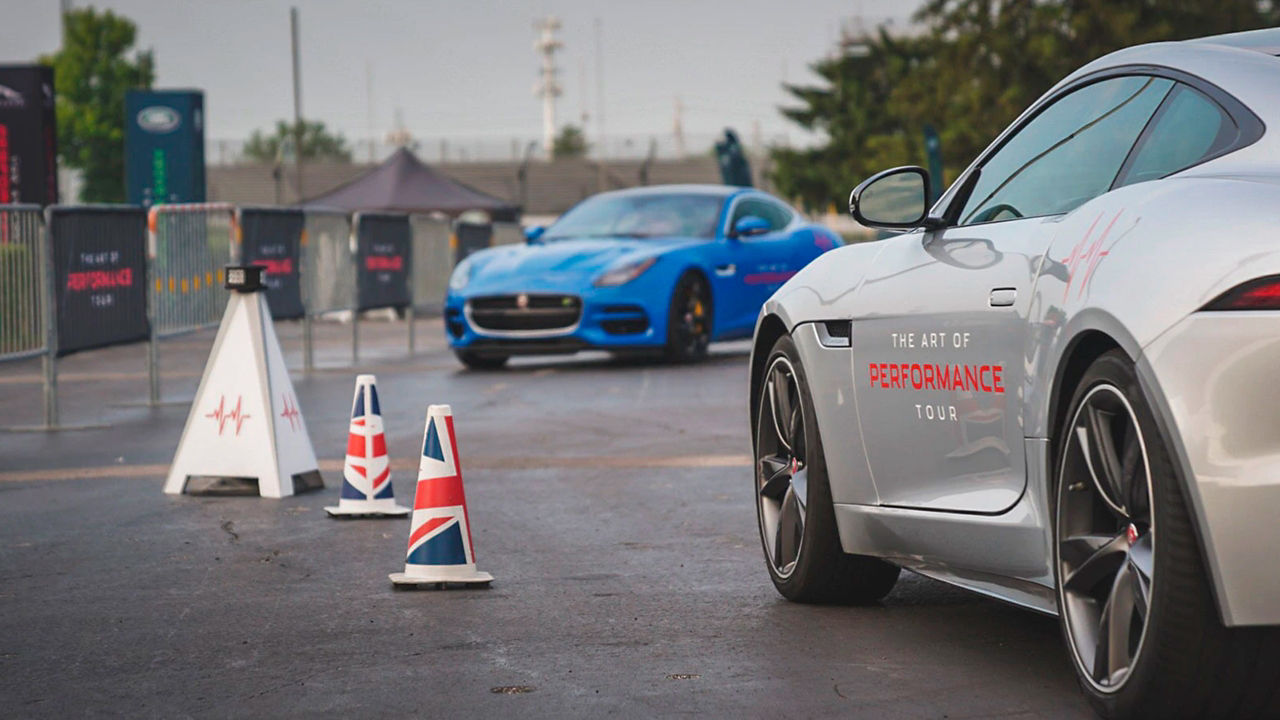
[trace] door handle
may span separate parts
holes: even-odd
[[[732,277],[736,272],[736,264],[731,263],[729,264],[717,265],[714,269],[717,276],[722,277]]]
[[[1012,306],[1016,299],[1017,292],[1015,288],[996,288],[991,290],[989,298],[989,305],[992,307],[1005,307]]]

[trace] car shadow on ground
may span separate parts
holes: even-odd
[[[459,364],[455,372],[479,375],[498,376],[505,374],[528,374],[567,371],[614,370],[672,370],[705,366],[718,366],[744,364],[750,355],[750,347],[744,344],[735,343],[725,348],[713,348],[707,358],[694,363],[676,363],[664,360],[660,355],[632,354],[612,354],[594,351],[589,351],[570,356],[531,356],[514,358],[504,367],[490,370],[470,369]]]

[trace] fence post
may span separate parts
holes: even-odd
[[[412,300],[406,309],[405,316],[408,323],[408,352],[411,357],[415,354],[415,311]]]
[[[148,212],[147,221],[148,243],[146,259],[148,288],[147,293],[147,316],[149,331],[146,362],[147,366],[149,389],[148,406],[155,407],[160,404],[160,375],[158,365],[158,341],[156,309],[159,303],[157,285],[160,281],[156,273],[156,256],[158,244],[157,231],[157,206],[152,206]]]
[[[42,322],[45,333],[46,352],[43,358],[45,429],[57,428],[58,422],[57,393],[57,358],[58,342],[55,304],[56,300],[53,237],[51,230],[52,206],[46,206],[44,213],[44,236],[40,244],[43,256],[41,260],[42,272],[42,291],[44,295]]]
[[[303,229],[301,234],[299,252],[299,282],[303,313],[302,317],[303,337],[304,372],[310,374],[313,369],[313,328],[312,324],[313,292],[313,285],[317,280],[315,270],[308,262],[309,255],[308,246],[309,239],[306,210],[303,210]]]

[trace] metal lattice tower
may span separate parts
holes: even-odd
[[[540,78],[533,88],[534,95],[542,98],[543,106],[543,146],[548,159],[552,156],[556,130],[555,111],[555,99],[561,95],[562,89],[557,79],[558,71],[555,62],[555,53],[564,46],[555,35],[561,27],[560,20],[552,15],[535,23],[535,28],[540,34],[534,45],[534,49],[542,58]]]

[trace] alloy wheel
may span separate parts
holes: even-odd
[[[770,564],[778,577],[787,578],[793,573],[801,552],[806,516],[808,466],[805,459],[806,438],[802,398],[794,367],[784,355],[774,359],[767,372],[757,429],[757,498],[762,536]]]
[[[1122,688],[1139,657],[1148,622],[1153,588],[1155,551],[1150,468],[1146,444],[1132,407],[1119,387],[1105,383],[1093,387],[1081,400],[1067,428],[1059,475],[1056,531],[1059,602],[1072,652],[1084,678],[1099,692],[1110,693]]]

